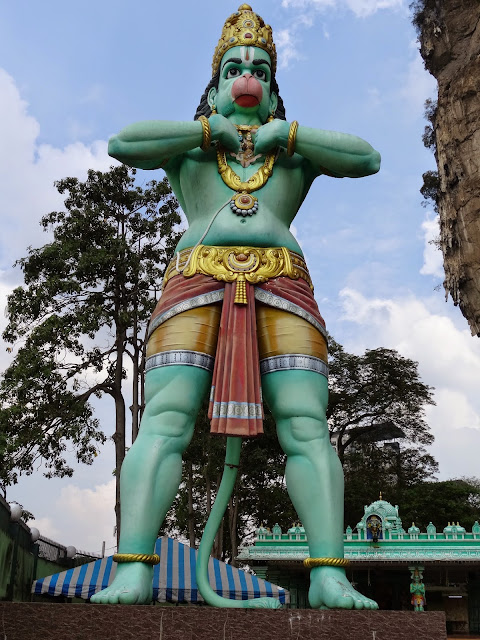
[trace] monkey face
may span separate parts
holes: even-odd
[[[235,113],[256,115],[263,124],[271,112],[276,111],[277,101],[276,95],[270,93],[271,65],[270,56],[263,50],[255,47],[237,46],[227,51],[221,61],[218,89],[212,87],[208,95],[208,101],[211,107],[215,105],[217,112],[227,117]]]

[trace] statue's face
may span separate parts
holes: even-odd
[[[209,93],[208,100],[210,106],[215,105],[217,112],[227,117],[235,113],[241,114],[256,115],[263,124],[270,114],[275,112],[277,105],[277,97],[274,93],[270,94],[271,66],[271,59],[268,53],[256,47],[237,46],[230,49],[224,55],[220,64],[220,73],[218,89],[212,88]]]

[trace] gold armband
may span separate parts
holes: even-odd
[[[202,130],[203,138],[201,148],[204,152],[208,151],[210,149],[211,141],[211,128],[208,119],[203,115],[198,118],[202,126]]]
[[[293,156],[294,152],[295,152],[296,138],[298,127],[299,126],[298,121],[294,120],[291,124],[289,130],[287,142],[287,152],[288,156]]]
[[[120,563],[140,562],[143,563],[153,565],[159,564],[160,560],[159,555],[155,554],[122,554],[118,553],[113,555],[113,561]]]
[[[308,557],[310,558],[305,559],[303,563],[305,567],[310,569],[312,568],[324,566],[342,567],[346,567],[350,565],[350,560],[343,558],[333,558],[329,557],[315,558]]]

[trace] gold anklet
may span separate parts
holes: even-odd
[[[350,560],[343,558],[330,558],[332,557],[314,558],[310,557],[305,559],[303,563],[305,567],[310,569],[313,568],[323,566],[346,567],[350,565]]]
[[[203,115],[198,118],[202,126],[202,134],[203,138],[202,143],[200,148],[206,153],[210,148],[211,142],[211,129],[210,124],[207,118]]]
[[[129,553],[122,554],[118,553],[113,555],[113,561],[120,563],[124,563],[139,562],[152,565],[157,565],[160,561],[160,556],[156,554],[127,554]]]
[[[291,157],[295,153],[296,139],[297,131],[299,126],[298,121],[294,120],[291,124],[289,130],[287,141],[287,155]]]

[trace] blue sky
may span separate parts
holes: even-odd
[[[406,0],[259,0],[252,6],[273,28],[279,59],[278,81],[289,119],[308,126],[347,132],[363,137],[382,153],[381,173],[361,180],[318,178],[294,223],[294,231],[306,255],[315,284],[317,300],[332,335],[354,353],[384,345],[418,361],[423,381],[436,388],[437,407],[428,408],[428,420],[437,441],[431,450],[440,462],[440,478],[476,474],[480,433],[480,402],[477,389],[480,372],[480,342],[471,336],[462,314],[434,288],[444,280],[440,255],[428,241],[438,233],[433,213],[421,207],[421,174],[434,166],[433,156],[422,146],[423,102],[437,91],[433,79],[423,70]],[[107,139],[129,123],[144,119],[190,120],[210,76],[211,59],[225,19],[238,7],[237,3],[183,1],[178,3],[102,1],[32,3],[23,0],[0,4],[0,210],[4,233],[0,241],[0,303],[20,280],[19,272],[10,268],[14,260],[25,255],[27,245],[39,246],[48,239],[37,224],[41,216],[63,204],[52,182],[70,174],[84,178],[88,168],[107,169],[112,162],[106,154]],[[113,444],[108,443],[92,467],[79,467],[71,480],[42,480],[41,470],[8,490],[8,500],[17,500],[36,515],[36,526],[46,535],[84,549],[99,551],[103,540],[112,541],[113,515]],[[114,424],[113,405],[101,402],[97,410],[106,434],[112,433]],[[10,355],[1,349],[0,368],[8,365]],[[141,180],[163,175],[158,171],[142,175]]]

